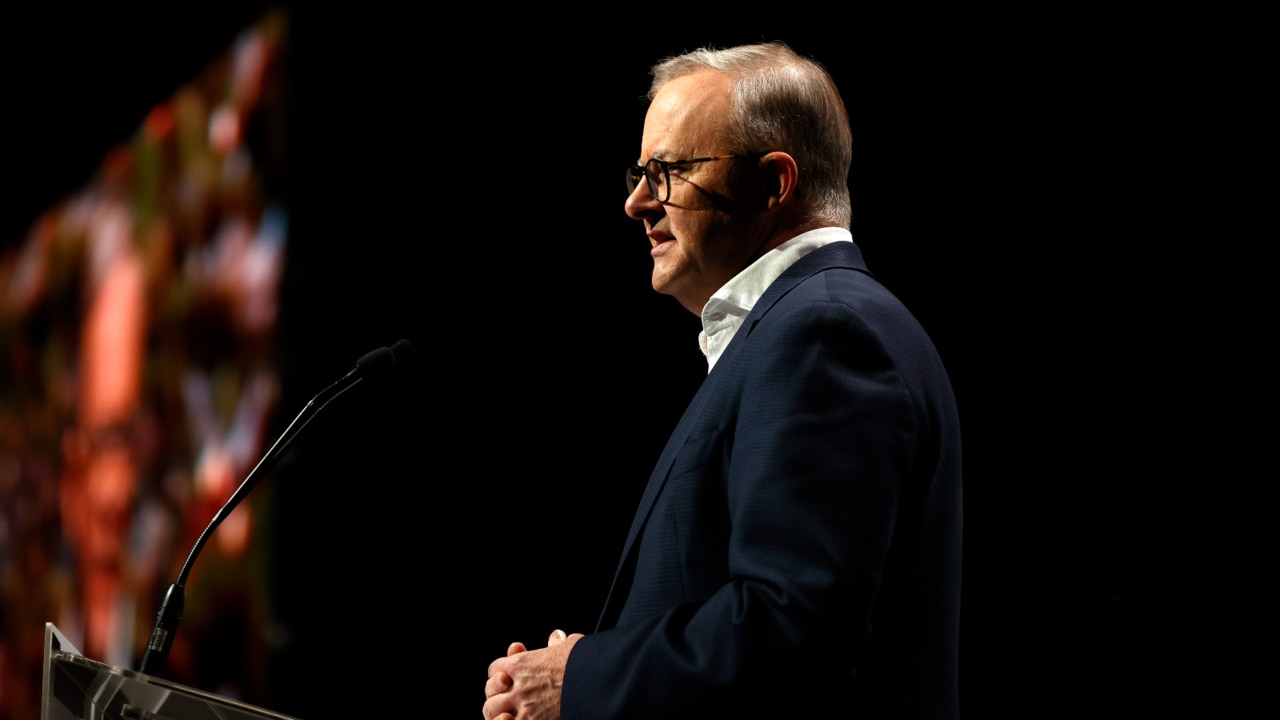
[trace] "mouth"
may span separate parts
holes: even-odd
[[[659,253],[662,248],[674,242],[676,238],[664,232],[655,230],[649,230],[647,235],[651,243],[651,255],[655,255]]]

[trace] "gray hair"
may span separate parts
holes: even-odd
[[[852,214],[847,180],[853,151],[848,113],[833,79],[820,62],[800,56],[783,43],[774,42],[721,49],[705,47],[660,61],[651,70],[653,80],[647,97],[651,100],[671,80],[703,70],[719,72],[733,78],[727,152],[742,153],[779,150],[792,155],[800,169],[800,182],[795,195],[814,217],[849,228]]]

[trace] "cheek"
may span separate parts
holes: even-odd
[[[679,219],[680,223],[673,223],[673,231],[678,239],[682,257],[688,260],[695,260],[703,255],[705,251],[706,227],[705,218],[695,213],[685,213]]]

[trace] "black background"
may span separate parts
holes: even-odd
[[[268,708],[305,718],[330,717],[337,708],[441,717],[479,713],[486,665],[515,639],[539,646],[553,628],[588,632],[607,590],[633,506],[663,442],[704,373],[695,318],[649,288],[647,241],[623,212],[622,169],[638,151],[649,65],[661,56],[698,46],[780,39],[828,65],[842,89],[854,123],[854,233],[873,270],[923,321],[948,364],[965,425],[966,523],[961,688],[966,717],[1113,716],[1213,693],[1204,658],[1188,648],[1217,633],[1201,604],[1232,573],[1208,547],[1220,523],[1210,491],[1194,520],[1183,516],[1184,489],[1214,482],[1200,461],[1219,436],[1184,426],[1185,406],[1231,392],[1229,376],[1205,383],[1202,364],[1233,332],[1202,302],[1213,268],[1183,285],[1177,202],[1150,189],[1169,182],[1167,91],[1186,64],[1138,42],[1141,23],[1112,24],[1076,17],[998,18],[972,14],[864,13],[764,21],[697,19],[631,7],[595,11],[403,10],[368,4],[293,8],[289,52],[289,258],[280,338],[287,418],[367,351],[407,337],[420,353],[415,371],[351,393],[312,426],[277,473],[276,612],[289,640],[274,661]],[[266,2],[240,1],[178,10],[153,2],[123,10],[12,2],[7,26],[4,244],[16,241],[37,212],[83,183],[107,149],[266,9]]]

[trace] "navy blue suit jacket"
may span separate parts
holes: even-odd
[[[591,718],[772,717],[957,717],[957,664],[961,543],[961,456],[957,411],[949,380],[931,341],[908,310],[870,275],[855,244],[838,241],[803,256],[768,288],[701,386],[663,451],[640,501],[597,631],[581,639],[570,654],[561,701],[564,720]]]

